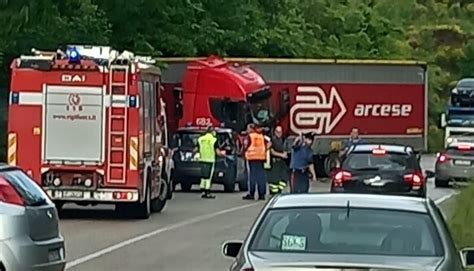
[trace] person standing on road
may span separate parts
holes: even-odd
[[[258,188],[258,200],[265,200],[266,188],[266,178],[265,173],[264,164],[266,160],[266,152],[269,147],[270,142],[266,140],[261,129],[256,128],[252,123],[248,127],[248,131],[249,133],[247,137],[244,141],[244,146],[245,156],[248,166],[249,187],[248,194],[242,198],[245,200],[254,200],[256,188],[256,185]]]
[[[345,142],[342,149],[340,153],[340,157],[344,157],[347,153],[347,152],[350,148],[351,147],[358,144],[363,144],[367,142],[364,139],[360,137],[359,130],[357,127],[353,127],[350,134],[350,138]]]
[[[216,134],[212,126],[209,126],[206,130],[206,132],[198,138],[198,146],[196,151],[199,153],[199,161],[201,164],[204,175],[209,176],[201,179],[200,187],[202,192],[202,198],[209,199],[213,199],[216,197],[211,194],[211,182],[213,177],[216,159],[216,155],[223,156],[218,146]]]
[[[283,135],[283,131],[281,126],[275,126],[274,133],[271,139],[271,146],[270,150],[271,154],[271,159],[272,167],[268,178],[270,194],[274,195],[282,192],[286,187],[288,182],[288,178],[289,174],[286,159],[288,159],[288,153],[285,147]]]
[[[310,173],[313,182],[317,181],[316,180],[316,174],[313,161],[313,154],[312,147],[314,136],[311,132],[298,137],[293,144],[292,149],[290,165],[290,170],[291,174],[290,179],[290,189],[291,193],[308,193],[310,185],[309,186]]]

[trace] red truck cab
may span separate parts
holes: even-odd
[[[215,56],[211,56],[203,59],[196,58],[188,62],[190,58],[182,59],[159,59],[165,62],[182,62],[188,66],[183,70],[166,70],[163,75],[165,88],[173,88],[174,97],[172,101],[175,105],[174,112],[167,112],[176,118],[177,128],[188,125],[203,126],[211,125],[216,126],[222,125],[237,132],[244,131],[247,123],[255,123],[261,125],[270,125],[281,112],[277,112],[272,104],[272,91],[260,74],[247,65],[242,65],[236,62],[232,63]],[[182,72],[182,79],[173,81],[173,77]]]

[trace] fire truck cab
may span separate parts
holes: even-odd
[[[115,204],[117,210],[139,218],[148,218],[151,212],[160,212],[172,195],[169,175],[173,165],[168,145],[166,111],[162,96],[161,71],[150,57],[136,56],[127,50],[121,53],[106,46],[69,45],[66,51],[46,52],[32,50],[32,55],[22,55],[11,63],[11,82],[8,115],[8,164],[22,167],[41,185],[60,209],[64,203],[70,202],[84,205],[104,203]]]

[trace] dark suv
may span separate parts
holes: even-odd
[[[193,150],[198,146],[198,139],[206,130],[198,127],[185,127],[179,128],[174,136],[173,143],[174,152],[173,157],[175,168],[173,174],[173,185],[180,183],[182,191],[187,192],[191,190],[193,184],[199,184],[202,176],[202,169]],[[238,166],[243,164],[242,158],[238,154],[238,149],[231,129],[222,128],[218,128],[216,132],[219,148],[226,151],[226,157],[216,157],[216,163],[212,180],[212,184],[223,184],[225,192],[234,192],[236,182],[239,186],[239,191],[246,191],[247,185],[245,178],[241,178],[241,171]]]
[[[355,146],[351,147],[341,165],[332,175],[331,192],[370,193],[411,195],[422,197],[426,197],[426,182],[420,165],[418,156],[411,147],[399,145],[377,144],[360,144]]]
[[[459,80],[456,86],[451,92],[451,103],[453,106],[466,107],[470,107],[474,106],[474,78],[464,78],[460,80]]]

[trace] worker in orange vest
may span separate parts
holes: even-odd
[[[245,200],[254,200],[256,188],[257,185],[258,191],[258,200],[265,200],[266,188],[266,176],[264,168],[264,164],[267,158],[267,151],[270,146],[270,142],[265,137],[261,129],[257,128],[255,125],[251,124],[247,126],[248,136],[244,141],[244,145],[245,157],[247,161],[248,177],[248,183],[249,193],[242,198]]]

